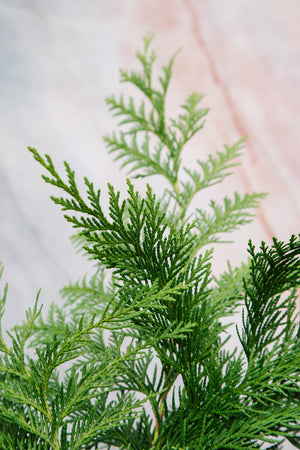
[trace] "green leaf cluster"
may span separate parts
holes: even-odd
[[[28,149],[45,171],[44,180],[58,189],[61,196],[51,197],[77,232],[75,240],[86,256],[95,262],[95,273],[62,289],[63,305],[53,304],[46,315],[42,315],[37,300],[33,309],[27,312],[26,321],[8,334],[8,342],[0,335],[0,449],[86,449],[115,447],[125,450],[205,450],[279,448],[284,437],[300,449],[300,369],[300,332],[296,304],[300,278],[300,238],[293,235],[287,243],[274,239],[271,246],[262,243],[258,251],[249,240],[247,262],[236,268],[230,267],[218,277],[213,274],[211,245],[225,241],[224,236],[253,220],[252,209],[258,206],[264,194],[235,193],[220,203],[211,200],[208,209],[192,208],[192,202],[200,191],[223,181],[238,162],[244,139],[196,163],[193,170],[184,166],[182,152],[186,145],[203,126],[209,109],[199,107],[204,95],[193,92],[183,104],[177,118],[166,117],[166,98],[171,78],[175,54],[157,79],[153,78],[155,55],[149,36],[144,39],[144,50],[136,54],[142,68],[140,72],[121,71],[121,81],[137,88],[142,99],[111,96],[107,101],[110,109],[120,120],[118,132],[104,138],[108,148],[136,178],[159,174],[166,182],[167,188],[159,197],[148,183],[144,196],[140,194],[131,180],[127,180],[127,192],[124,196],[108,183],[109,208],[107,214],[102,207],[102,193],[85,177],[85,192],[78,188],[75,173],[65,161],[65,174],[58,173],[50,156],[42,156],[33,148]],[[4,313],[6,287],[1,302],[1,318]]]

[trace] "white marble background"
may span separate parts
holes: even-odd
[[[86,175],[106,192],[106,183],[111,182],[123,190],[125,177],[106,151],[101,137],[115,125],[106,107],[104,99],[113,92],[119,92],[118,69],[136,67],[134,55],[146,32],[155,32],[154,46],[157,52],[159,64],[165,64],[177,48],[183,48],[176,60],[169,100],[169,110],[173,113],[191,91],[196,90],[207,93],[203,104],[211,109],[206,127],[193,142],[185,156],[187,165],[248,133],[249,137],[241,165],[224,185],[229,195],[233,190],[269,192],[254,223],[237,233],[235,244],[217,249],[215,261],[216,271],[224,268],[229,254],[235,264],[246,257],[247,240],[250,236],[257,244],[262,240],[270,242],[272,236],[287,240],[292,233],[299,233],[300,205],[299,121],[300,100],[300,1],[293,0],[123,0],[0,0],[0,257],[5,267],[4,280],[10,282],[4,329],[23,320],[25,308],[33,304],[38,289],[42,289],[41,300],[46,306],[53,300],[59,301],[58,291],[67,282],[82,276],[90,266],[75,252],[68,239],[72,231],[59,210],[48,198],[53,191],[40,178],[41,170],[26,149],[27,145],[35,147],[42,153],[49,153],[60,168],[66,159],[80,176]],[[223,185],[210,192],[217,198],[224,195]],[[153,179],[153,185],[159,186],[160,181]],[[204,195],[198,202],[207,202]]]

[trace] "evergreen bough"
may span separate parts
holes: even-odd
[[[264,194],[234,194],[233,198],[225,197],[222,203],[211,202],[208,210],[191,208],[192,201],[201,190],[224,181],[241,154],[244,139],[195,164],[193,170],[183,166],[181,157],[183,148],[203,126],[208,109],[199,107],[203,95],[192,93],[181,107],[181,113],[174,119],[165,116],[166,96],[172,72],[174,56],[153,85],[153,67],[156,55],[151,49],[151,37],[145,37],[143,51],[136,54],[142,68],[141,72],[121,71],[121,80],[136,87],[143,97],[139,104],[136,99],[112,96],[106,100],[113,113],[120,118],[120,131],[104,138],[108,148],[135,177],[163,176],[169,186],[159,199],[148,184],[145,195],[141,195],[129,179],[126,199],[109,184],[109,213],[102,210],[100,193],[88,179],[84,179],[86,192],[79,192],[73,169],[65,162],[65,175],[59,175],[49,155],[42,156],[33,148],[28,149],[46,171],[44,180],[58,188],[63,196],[51,198],[66,213],[65,217],[77,231],[75,241],[95,263],[95,274],[63,288],[64,306],[53,304],[45,319],[37,302],[27,313],[25,322],[8,333],[9,343],[0,335],[0,449],[71,450],[115,447],[128,450],[171,449],[201,450],[280,448],[284,437],[300,449],[300,360],[299,323],[296,308],[297,289],[300,281],[300,239],[293,235],[288,242],[273,241],[271,247],[264,244],[257,250],[249,240],[249,261],[234,269],[228,264],[228,270],[218,278],[211,273],[212,244],[224,241],[224,235],[251,221],[251,208],[258,206]],[[237,349],[227,343],[235,335],[241,344]],[[7,286],[0,301],[3,317]],[[242,315],[241,325],[235,325],[237,314]]]

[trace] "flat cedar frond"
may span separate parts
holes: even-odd
[[[237,229],[242,225],[249,223],[253,220],[254,215],[248,211],[250,208],[254,208],[258,206],[261,199],[266,195],[261,193],[246,194],[242,197],[236,192],[233,200],[226,196],[222,205],[218,204],[214,201],[210,201],[211,212],[199,209],[197,209],[197,217],[196,226],[199,230],[199,234],[195,241],[197,241],[197,249],[207,244],[221,242],[223,242],[220,235],[224,233],[230,233]]]
[[[114,268],[116,272],[124,279],[132,278],[134,272],[134,278],[145,283],[152,282],[158,277],[164,285],[172,277],[174,277],[184,267],[191,244],[188,234],[189,229],[182,229],[179,235],[173,226],[167,228],[154,194],[149,185],[147,190],[146,199],[141,199],[134,189],[132,184],[128,181],[128,197],[127,201],[120,202],[120,193],[114,191],[113,187],[109,184],[109,218],[105,217],[99,202],[100,194],[95,192],[92,183],[86,180],[88,200],[90,204],[86,203],[77,192],[76,184],[71,190],[56,172],[52,163],[44,165],[56,179],[56,185],[72,196],[71,200],[63,198],[52,197],[53,201],[62,206],[63,210],[80,212],[88,216],[77,217],[66,215],[67,220],[72,223],[75,228],[79,228],[89,244],[86,250],[103,264],[110,268]],[[37,160],[42,159],[35,150],[31,149]],[[127,207],[129,218],[124,216],[125,207]],[[159,266],[160,274],[156,273]],[[76,183],[73,178],[72,184]]]
[[[182,190],[180,194],[180,200],[185,212],[195,195],[201,190],[219,183],[231,174],[230,169],[240,163],[233,161],[242,154],[241,150],[245,141],[244,137],[231,146],[232,147],[224,145],[225,151],[221,152],[217,152],[217,155],[209,155],[208,160],[204,161],[197,161],[201,168],[201,171],[191,170],[184,167],[184,170],[189,177],[190,181],[182,182]]]
[[[186,145],[204,125],[209,109],[202,106],[203,94],[194,92],[182,103],[178,117],[166,117],[166,104],[176,53],[154,79],[155,52],[151,50],[152,35],[144,38],[144,48],[136,54],[141,71],[121,71],[121,80],[138,89],[140,98],[113,95],[107,99],[108,107],[119,120],[120,130],[104,138],[108,148],[133,177],[160,175],[169,185],[160,199],[149,184],[143,196],[129,179],[125,196],[108,183],[108,213],[102,208],[102,193],[85,177],[83,192],[78,186],[74,170],[65,162],[63,175],[59,173],[49,155],[42,156],[35,148],[28,149],[46,172],[42,179],[59,190],[61,196],[50,197],[64,211],[66,219],[76,231],[75,243],[89,259],[96,261],[96,268],[92,276],[85,276],[62,289],[63,305],[53,304],[43,317],[37,299],[33,308],[28,310],[24,323],[9,332],[9,344],[2,335],[0,322],[0,450],[81,450],[116,447],[120,450],[210,450],[280,448],[284,437],[300,449],[300,364],[299,319],[296,308],[300,282],[300,240],[293,235],[287,244],[274,239],[272,247],[263,243],[257,252],[250,240],[248,262],[234,269],[228,261],[228,269],[218,277],[213,275],[212,249],[204,251],[202,246],[224,242],[224,235],[252,221],[252,209],[257,207],[265,194],[255,193],[236,193],[220,202],[211,201],[208,209],[190,207],[200,191],[223,181],[239,162],[244,138],[205,159],[200,156],[191,169],[184,166],[182,152]],[[3,319],[7,285],[0,300],[0,318]],[[234,347],[235,330],[241,345]]]
[[[245,303],[247,310],[247,317],[244,323],[244,337],[242,341],[246,352],[249,356],[254,350],[259,354],[263,351],[268,349],[269,344],[275,343],[285,330],[292,325],[296,306],[294,296],[283,297],[282,294],[286,291],[299,286],[300,282],[300,244],[299,237],[292,236],[288,243],[280,242],[274,238],[273,244],[269,249],[263,242],[261,246],[260,251],[256,252],[253,244],[249,241],[249,252],[251,256],[250,273],[250,278],[246,281],[244,286],[246,294]]]
[[[201,120],[208,114],[209,110],[208,108],[198,108],[198,105],[202,99],[203,99],[204,95],[196,92],[193,92],[187,99],[185,103],[181,107],[184,111],[184,113],[179,115],[178,119],[170,119],[171,126],[168,128],[169,132],[173,138],[173,141],[177,141],[177,148],[183,147],[199,130],[203,128],[205,121]],[[176,131],[180,132],[179,133],[180,137],[176,137]]]
[[[130,173],[137,172],[136,178],[159,174],[167,178],[172,184],[173,180],[173,174],[171,169],[173,165],[172,161],[170,166],[170,161],[164,148],[164,144],[160,142],[150,146],[150,138],[148,132],[143,138],[143,140],[139,139],[136,134],[129,135],[121,134],[118,138],[114,133],[112,136],[104,138],[106,143],[111,152],[116,152],[117,154],[115,160],[123,160],[121,167],[122,168],[130,164]]]
[[[72,427],[70,443],[72,449],[79,448],[88,443],[102,432],[114,427],[123,419],[132,416],[132,410],[138,403],[126,395],[116,406],[112,401],[108,406],[107,399],[107,390],[111,388],[118,369],[120,356],[107,352],[104,360],[100,363],[94,362],[93,366],[83,365],[78,371],[72,370],[62,383],[58,382],[56,375],[56,369],[63,364],[76,358],[82,353],[87,338],[96,325],[91,321],[85,328],[80,320],[75,329],[71,330],[66,326],[64,335],[58,340],[56,336],[48,338],[48,343],[36,349],[36,359],[30,358],[24,360],[24,345],[29,336],[35,332],[33,325],[38,316],[38,312],[36,308],[27,314],[27,322],[15,331],[15,339],[11,333],[12,348],[6,347],[5,356],[0,359],[0,395],[2,405],[0,411],[1,423],[6,431],[11,430],[13,440],[17,435],[22,440],[22,429],[25,433],[22,445],[31,445],[30,440],[36,444],[36,448],[47,448],[60,449],[63,442],[64,428],[69,423]],[[62,429],[61,440],[58,431]],[[14,441],[8,440],[10,446]],[[2,441],[7,442],[3,436]]]

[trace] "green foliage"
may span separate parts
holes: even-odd
[[[64,305],[53,304],[46,316],[42,316],[37,300],[33,309],[28,311],[23,325],[15,327],[9,334],[9,344],[0,336],[0,449],[88,449],[113,446],[125,450],[206,450],[240,449],[279,448],[284,436],[300,449],[299,369],[300,365],[299,325],[296,308],[297,291],[300,281],[300,240],[293,235],[287,244],[275,239],[270,247],[263,243],[258,251],[249,241],[249,261],[236,268],[229,267],[225,273],[217,277],[212,274],[212,248],[203,249],[206,245],[224,242],[224,235],[252,221],[251,209],[258,206],[264,194],[235,194],[219,204],[212,200],[208,210],[192,208],[191,202],[200,191],[222,181],[228,176],[240,157],[244,139],[195,164],[193,171],[182,164],[182,149],[204,125],[208,110],[199,106],[204,96],[193,92],[183,104],[178,118],[166,118],[166,98],[175,57],[164,67],[158,80],[153,80],[154,51],[150,51],[151,37],[144,39],[144,51],[136,54],[142,68],[141,72],[121,71],[121,80],[136,87],[143,99],[111,96],[107,101],[112,112],[120,118],[120,131],[104,138],[109,150],[137,177],[160,175],[169,185],[159,199],[149,184],[143,197],[129,179],[125,198],[108,183],[109,213],[103,211],[100,191],[85,177],[85,192],[79,192],[73,169],[65,162],[65,175],[58,174],[50,155],[41,156],[34,148],[29,148],[34,158],[45,170],[44,180],[59,189],[61,196],[51,198],[65,212],[65,216],[77,232],[75,240],[89,258],[95,261],[95,273],[62,289]],[[6,287],[1,302],[1,318],[4,313]],[[237,315],[242,315],[242,325],[234,326]],[[236,347],[230,340],[235,335],[240,345]]]

